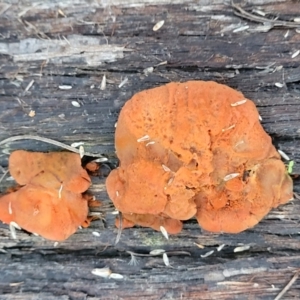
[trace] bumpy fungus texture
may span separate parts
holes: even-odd
[[[86,191],[90,185],[91,181],[86,171],[81,166],[81,160],[79,154],[66,152],[48,153],[30,152],[19,150],[13,152],[9,159],[9,170],[12,176],[21,187],[14,192],[5,195],[0,198],[0,219],[5,223],[15,222],[22,228],[26,230],[40,235],[50,240],[61,241],[66,239],[77,230],[79,226],[84,224],[88,214],[88,203],[82,193]]]
[[[107,191],[117,209],[124,214],[124,227],[131,227],[136,224],[157,229],[162,225],[170,233],[178,233],[182,227],[181,220],[186,220],[195,216],[203,229],[214,232],[237,233],[255,225],[273,208],[292,199],[292,182],[278,153],[272,144],[271,139],[263,129],[259,121],[259,115],[253,101],[244,98],[243,94],[223,85],[213,82],[192,81],[184,83],[171,83],[161,87],[143,91],[133,96],[122,109],[118,120],[115,136],[116,151],[120,161],[120,167],[112,171],[106,181]]]

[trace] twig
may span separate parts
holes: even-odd
[[[16,136],[10,137],[4,140],[0,141],[0,145],[19,140],[24,140],[28,139],[41,141],[47,143],[54,145],[79,154],[80,153],[78,149],[70,146],[66,144],[48,138],[30,135],[19,135],[21,136]],[[89,153],[90,152],[85,152],[85,156],[97,157],[101,157],[105,158],[105,162],[107,160],[106,158],[99,154]]]
[[[300,28],[300,24],[299,23],[287,21],[275,20],[270,19],[255,15],[246,11],[232,1],[231,2],[231,6],[235,9],[234,14],[241,17],[249,20],[252,21],[260,23],[269,23],[274,27],[293,28]]]
[[[274,300],[278,300],[282,298],[282,297],[290,288],[298,278],[300,273],[300,269],[298,272],[296,272],[290,281],[284,288],[276,297]]]
[[[109,244],[106,244],[108,245],[105,245],[104,249],[100,251],[97,251],[96,254],[97,255],[100,253],[104,252],[104,250],[105,252],[107,248],[113,245]]]

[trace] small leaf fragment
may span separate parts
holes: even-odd
[[[289,160],[288,167],[288,172],[289,174],[293,173],[294,161],[295,160],[291,160],[290,162]]]

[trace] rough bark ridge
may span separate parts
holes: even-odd
[[[274,144],[296,162],[293,173],[300,174],[300,112],[299,108],[300,32],[299,16],[300,6],[299,1],[255,0],[249,4],[237,0],[234,4],[222,1],[165,0],[57,1],[7,0],[0,3],[0,140],[17,135],[38,135],[66,143],[84,142],[85,151],[105,155],[115,163],[113,140],[114,125],[123,104],[136,92],[172,81],[211,80],[226,84],[241,91],[257,104],[264,128],[274,138]],[[17,232],[18,240],[12,240],[7,225],[0,226],[0,299],[222,299],[274,299],[300,268],[299,251],[300,247],[299,200],[294,201],[272,212],[255,228],[236,235],[202,233],[194,220],[185,223],[183,232],[166,240],[160,233],[144,228],[136,228],[123,231],[120,242],[114,246],[117,231],[113,225],[112,205],[107,196],[104,185],[104,178],[93,178],[94,184],[91,190],[104,204],[101,210],[107,222],[95,221],[89,229],[80,230],[68,240],[54,247],[53,243],[23,232]],[[14,148],[40,151],[56,150],[60,148],[32,140],[22,140],[1,145],[0,160],[3,172],[7,166],[8,155]],[[91,274],[92,269],[105,266],[124,276],[123,280],[105,279]],[[140,256],[158,248],[166,250],[172,267],[166,267],[161,256]],[[297,279],[284,295],[284,299],[299,299],[300,290]],[[151,29],[161,19],[166,22],[156,33]],[[128,265],[132,255],[128,251],[134,252],[139,265]],[[296,192],[300,190],[299,178],[294,180]],[[5,179],[2,183],[2,191],[11,183]],[[220,252],[216,248],[223,244],[227,245]],[[241,245],[243,252],[233,252]],[[106,87],[102,82],[106,75]],[[209,256],[205,257],[210,251],[215,251]]]

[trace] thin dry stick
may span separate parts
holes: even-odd
[[[0,144],[1,145],[11,142],[19,140],[24,140],[28,139],[41,141],[47,143],[63,148],[72,152],[74,152],[80,154],[79,149],[75,148],[63,143],[48,138],[30,135],[19,135],[21,136],[16,136],[10,137],[6,139],[1,141]],[[86,152],[85,151],[85,156],[97,157],[101,157],[105,158],[102,156],[103,155]]]
[[[241,17],[249,20],[252,21],[260,23],[269,23],[275,27],[292,28],[300,28],[300,24],[299,23],[287,21],[275,20],[270,19],[255,15],[246,11],[232,1],[231,2],[231,6],[235,9],[234,14]]]
[[[284,288],[276,297],[274,300],[278,300],[282,298],[282,297],[290,288],[298,278],[300,273],[300,269],[298,272],[296,272],[290,281]]]

